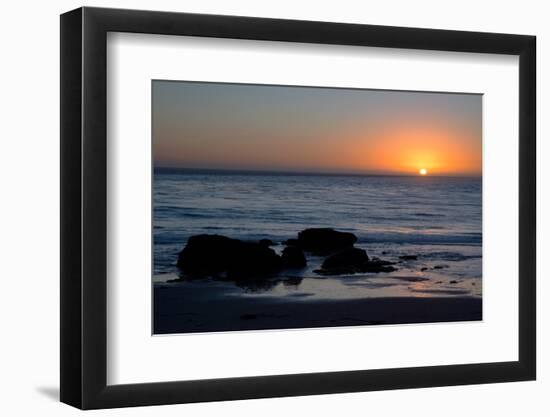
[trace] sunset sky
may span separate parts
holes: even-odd
[[[189,82],[153,81],[153,145],[155,166],[193,168],[286,171],[398,174],[417,175],[423,168],[431,175],[482,175],[482,96],[473,94],[426,93],[380,90],[270,86],[256,85]]]

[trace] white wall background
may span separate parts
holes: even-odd
[[[3,284],[0,290],[0,315],[2,335],[0,346],[0,409],[2,415],[76,415],[78,411],[58,402],[59,234],[59,14],[82,5],[79,1],[65,0],[54,2],[6,2],[2,7],[0,85],[0,183],[3,198],[0,207],[0,278]],[[94,415],[162,416],[186,414],[196,416],[318,415],[325,416],[337,414],[356,415],[463,416],[468,414],[510,416],[515,415],[544,416],[550,414],[550,404],[547,398],[550,387],[550,328],[546,321],[550,316],[550,285],[547,281],[550,269],[542,260],[550,249],[550,222],[539,213],[550,210],[550,192],[542,189],[550,179],[550,148],[541,142],[549,134],[550,124],[543,118],[550,93],[550,83],[543,72],[550,73],[550,27],[548,23],[549,9],[543,1],[472,1],[448,2],[424,0],[375,2],[342,0],[335,2],[284,0],[265,2],[251,0],[151,1],[143,0],[89,1],[85,5],[98,6],[241,15],[469,30],[533,34],[538,37],[539,238],[538,299],[539,362],[538,381],[534,382],[292,398],[98,411]]]

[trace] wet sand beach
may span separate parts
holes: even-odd
[[[482,301],[480,297],[453,295],[439,293],[434,296],[428,292],[418,292],[418,296],[362,298],[351,299],[347,298],[333,299],[318,297],[311,293],[301,291],[297,288],[284,296],[275,296],[264,293],[251,293],[223,282],[213,282],[193,281],[194,282],[158,283],[154,284],[154,334],[271,329],[289,329],[344,326],[469,321],[482,319]]]

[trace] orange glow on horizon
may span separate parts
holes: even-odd
[[[396,175],[420,176],[420,169],[425,169],[428,176],[480,176],[482,171],[482,96],[477,94],[450,94],[438,92],[387,91],[381,90],[260,85],[230,83],[154,81],[153,110],[153,145],[155,166],[212,169]]]
[[[385,130],[381,132],[369,132],[368,136],[377,138],[373,140],[359,141],[354,152],[354,165],[359,165],[362,169],[410,175],[461,175],[480,175],[482,168],[481,140],[472,138],[471,133],[454,130],[436,125],[427,127],[411,124]]]

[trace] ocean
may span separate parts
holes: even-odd
[[[482,271],[482,178],[419,176],[314,175],[156,169],[154,175],[154,236],[155,332],[159,333],[344,325],[376,322],[387,323],[474,320],[481,320]],[[180,274],[176,265],[178,253],[185,247],[188,237],[199,234],[215,234],[251,241],[267,238],[275,242],[274,250],[280,254],[287,239],[296,237],[302,229],[324,227],[355,233],[358,239],[355,246],[366,250],[370,257],[378,257],[395,263],[396,272],[322,276],[315,273],[325,258],[307,254],[308,267],[288,272],[269,281],[260,281],[259,285],[246,285],[213,279],[188,280]],[[374,312],[363,310],[375,304],[353,304],[368,299],[388,302]],[[410,304],[410,310],[403,310],[409,301],[421,299],[434,303],[444,299],[457,304]],[[217,311],[234,311],[235,319],[223,324]],[[330,302],[325,318],[315,305]],[[335,302],[344,302],[341,313],[329,313],[336,308]],[[250,323],[242,317],[263,317]],[[296,309],[296,313],[282,314],[290,308]],[[192,317],[182,321],[182,314]]]
[[[327,175],[258,173],[156,169],[154,175],[154,274],[157,281],[177,275],[176,258],[190,236],[203,233],[223,235],[244,240],[270,239],[279,244],[273,248],[279,253],[284,247],[281,242],[294,237],[303,229],[314,227],[328,227],[353,233],[359,238],[356,246],[366,249],[369,256],[376,256],[403,264],[395,276],[402,276],[403,272],[426,275],[437,282],[437,278],[458,281],[453,290],[467,287],[469,295],[481,295],[482,217],[481,195],[482,187],[481,178],[421,176]],[[312,272],[323,260],[312,258],[307,269],[298,274],[303,277],[317,276]],[[403,255],[418,255],[418,260],[413,264],[400,260]],[[454,293],[444,291],[431,293],[448,295]],[[474,291],[472,283],[479,281]]]

